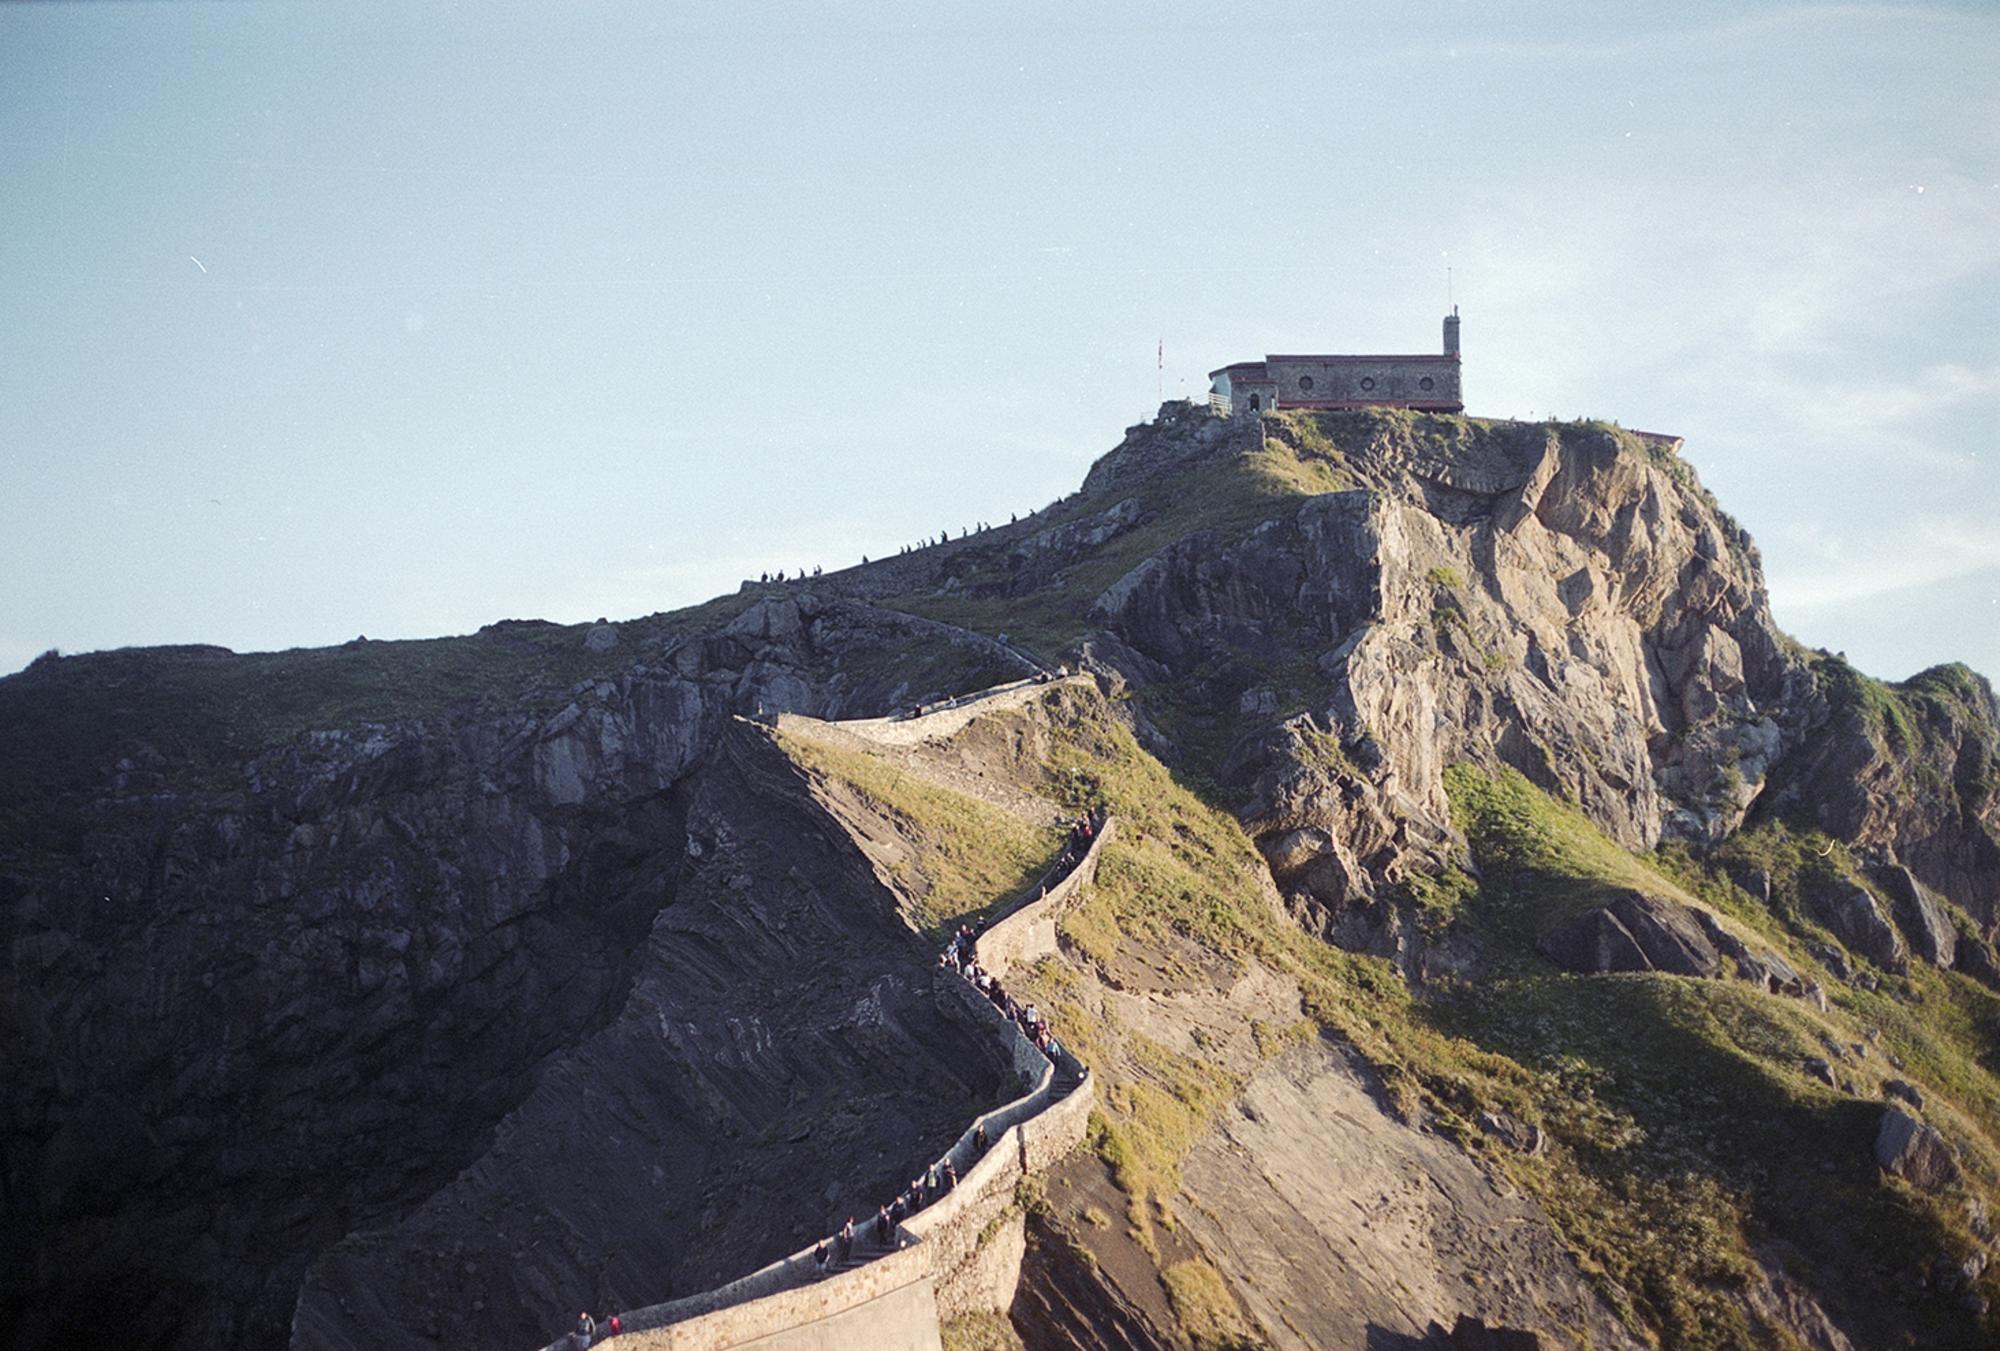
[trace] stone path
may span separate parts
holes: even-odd
[[[887,1244],[876,1238],[876,1217],[868,1214],[857,1223],[853,1254],[845,1260],[835,1259],[824,1274],[813,1266],[810,1247],[745,1278],[743,1295],[710,1303],[698,1295],[620,1314],[623,1333],[631,1334],[659,1329],[724,1308],[836,1278],[919,1242],[898,1223]],[[794,719],[888,745],[909,746],[954,734],[977,716],[1028,703],[1061,682],[1030,679],[960,697],[944,707],[919,716],[824,723],[808,719]],[[1107,833],[1107,818],[1100,820],[1090,844],[1080,850],[1068,849],[1050,873],[981,929],[1034,904],[1084,864]],[[1052,1069],[1038,1114],[1063,1101],[1088,1081],[1089,1070],[1063,1047],[1058,1054],[1043,1053]],[[982,1156],[971,1149],[972,1126],[935,1164],[951,1159],[962,1180]],[[543,1351],[565,1351],[576,1344],[573,1335],[564,1335]],[[1015,1036],[1025,1040],[1026,1033],[1014,1019],[1006,1019]],[[1025,1099],[1016,1099],[981,1120],[1002,1114]],[[1007,1016],[976,988],[973,997]],[[1008,967],[1003,957],[991,975],[1004,977]],[[838,1254],[837,1235],[828,1235],[825,1243]],[[596,1346],[618,1341],[601,1331]],[[998,1135],[1011,1128],[1010,1122],[989,1142],[989,1149],[999,1144]],[[933,1205],[952,1194],[948,1190],[931,1199]],[[910,1212],[910,1219],[925,1213],[921,1207]],[[781,714],[779,726],[795,716]],[[1039,1084],[1027,1098],[1044,1091]]]
[[[994,687],[957,698],[940,705],[929,705],[921,716],[903,715],[870,719],[848,720],[827,724],[853,735],[885,745],[908,747],[954,735],[976,717],[1030,703],[1043,692],[1064,684],[1089,681],[1089,677],[1080,675],[1042,681],[1031,678]],[[780,727],[786,715],[779,716]]]

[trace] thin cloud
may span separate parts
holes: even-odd
[[[1912,588],[1932,586],[1990,570],[2000,570],[2000,533],[1985,519],[1968,515],[1923,515],[1864,539],[1819,532],[1794,532],[1792,553],[1806,556],[1773,571],[1769,582],[1773,600],[1783,610],[1812,614]]]

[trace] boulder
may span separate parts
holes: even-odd
[[[1798,972],[1783,958],[1767,950],[1751,948],[1747,942],[1724,927],[1713,913],[1697,909],[1694,914],[1704,934],[1717,950],[1735,963],[1738,977],[1771,993],[1800,996],[1805,994],[1805,982]]]
[[[1703,931],[1692,910],[1676,902],[1635,891],[1625,891],[1610,908],[1644,952],[1654,970],[1709,979],[1720,975],[1722,968],[1720,956]]]
[[[1770,872],[1762,867],[1745,864],[1738,864],[1727,867],[1728,877],[1743,891],[1754,899],[1768,904],[1772,897],[1773,881]]]
[[[1634,891],[1623,891],[1607,906],[1595,907],[1543,933],[1537,943],[1543,954],[1567,969],[1588,974],[1654,970],[1689,976],[1712,977],[1721,972],[1721,958],[1690,910],[1676,902]]]
[[[1601,907],[1590,910],[1543,933],[1538,940],[1538,947],[1544,956],[1567,970],[1587,974],[1651,970],[1651,964],[1635,938],[1609,910]]]
[[[1808,944],[1808,949],[1816,959],[1820,961],[1834,978],[1844,982],[1852,982],[1854,970],[1845,953],[1837,945],[1822,942]]]
[[[1939,967],[1949,968],[1954,964],[1957,936],[1955,928],[1943,908],[1905,866],[1893,865],[1876,870],[1873,876],[1893,907],[1894,916],[1917,956]]]
[[[1924,1098],[1920,1090],[1908,1082],[1900,1079],[1891,1079],[1882,1084],[1885,1096],[1897,1098],[1920,1110],[1924,1105]]]
[[[1921,1190],[1936,1192],[1957,1181],[1960,1175],[1959,1166],[1950,1148],[1936,1130],[1899,1107],[1891,1106],[1884,1113],[1875,1144],[1875,1158],[1880,1167],[1903,1178]]]
[[[1539,1126],[1521,1121],[1509,1113],[1493,1111],[1480,1112],[1478,1123],[1482,1130],[1518,1150],[1531,1156],[1539,1156],[1546,1148],[1546,1137]]]
[[[1808,888],[1808,900],[1816,916],[1849,948],[1886,970],[1901,973],[1908,970],[1908,950],[1874,895],[1865,888],[1845,877],[1820,878]]]
[[[586,650],[594,654],[601,654],[611,651],[617,647],[619,641],[617,629],[614,625],[601,621],[592,626],[585,635],[584,645]]]
[[[1803,1067],[1807,1073],[1833,1087],[1838,1087],[1839,1083],[1832,1066],[1828,1060],[1818,1057],[1808,1057],[1803,1062]]]

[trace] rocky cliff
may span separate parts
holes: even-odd
[[[862,1202],[1009,1087],[1003,1066],[923,1002],[926,925],[996,898],[1035,837],[990,860],[953,823],[991,810],[990,830],[1110,799],[1132,824],[1037,982],[1100,1069],[1102,1128],[1033,1215],[1017,1328],[1042,1340],[1115,1327],[1124,1344],[1394,1344],[1465,1317],[1564,1337],[1829,1346],[1898,1336],[1979,1345],[1999,1082],[1986,1067],[2000,1014],[2000,712],[1984,679],[1950,666],[1889,687],[1789,641],[1772,623],[1753,546],[1668,443],[1603,424],[1525,424],[1378,412],[1221,420],[1171,404],[1098,463],[1078,493],[1017,524],[825,577],[621,626],[497,625],[471,638],[253,656],[190,648],[49,659],[0,683],[0,908],[11,960],[0,998],[11,1071],[0,1098],[13,1286],[0,1317],[23,1347],[113,1335],[159,1346],[537,1344],[578,1301],[647,1304],[746,1272]],[[1019,675],[1031,654],[1083,664],[1110,698],[985,719],[894,762],[801,759],[739,715],[872,716]],[[1918,1093],[1956,1172],[1931,1191],[1874,1162],[1875,1096],[1893,1080]],[[1375,1141],[1324,1188],[1251,1185],[1305,1168],[1328,1136]],[[1425,1187],[1363,1186],[1379,1157]],[[1809,1188],[1779,1161],[1821,1150]]]

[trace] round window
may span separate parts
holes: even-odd
[[[1434,388],[1434,380],[1430,377],[1423,377],[1420,381],[1420,388],[1428,392]]]
[[[1314,382],[1311,376],[1304,376],[1299,379],[1299,388],[1304,391],[1310,391],[1314,386]]]
[[[1375,387],[1375,380],[1370,377],[1364,377],[1360,382],[1360,388],[1365,391],[1372,391]]]

